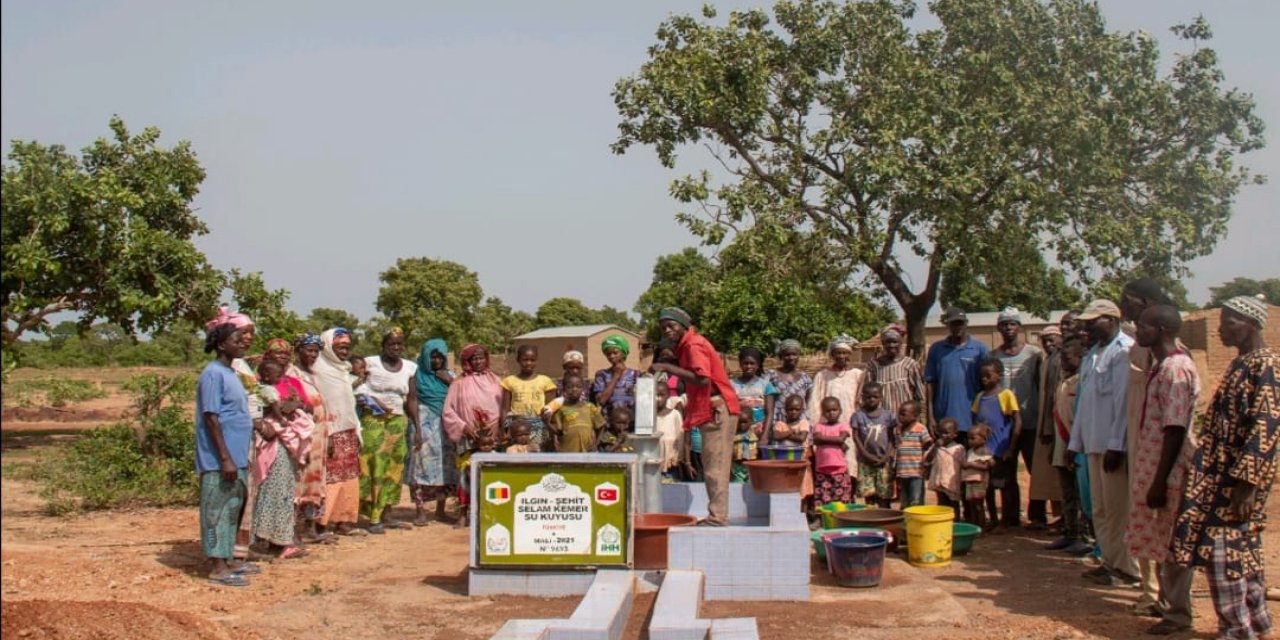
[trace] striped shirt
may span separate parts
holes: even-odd
[[[898,478],[907,478],[924,477],[924,453],[927,447],[932,444],[932,440],[925,426],[918,421],[905,430],[900,427],[897,436],[896,466]]]

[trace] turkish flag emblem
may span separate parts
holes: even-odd
[[[597,490],[596,500],[600,502],[616,502],[618,499],[618,490],[611,488],[602,488]]]

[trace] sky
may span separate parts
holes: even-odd
[[[629,309],[649,284],[655,259],[697,242],[673,217],[682,209],[667,193],[671,180],[707,158],[699,149],[686,150],[687,163],[673,172],[660,166],[650,148],[634,148],[622,157],[610,153],[619,119],[610,94],[616,80],[639,69],[659,23],[671,13],[697,13],[702,3],[679,0],[628,2],[551,1],[421,2],[89,0],[2,0],[0,9],[0,140],[24,139],[79,149],[109,132],[108,119],[118,113],[133,130],[159,126],[163,145],[189,139],[209,175],[195,204],[211,231],[196,242],[217,268],[262,271],[269,286],[290,290],[292,308],[338,307],[366,318],[373,315],[379,274],[403,256],[454,260],[477,272],[485,292],[530,313],[550,297],[576,297],[589,305]],[[1279,3],[1272,0],[1106,0],[1100,4],[1112,30],[1144,29],[1159,38],[1167,61],[1175,42],[1167,28],[1202,13],[1210,22],[1227,83],[1254,95],[1258,114],[1276,131],[1280,126]],[[1195,275],[1186,281],[1193,301],[1208,300],[1208,287],[1238,276],[1279,277],[1280,144],[1272,134],[1269,147],[1241,158],[1254,171],[1271,176],[1269,184],[1243,188],[1229,230],[1214,254],[1189,264]],[[768,5],[761,2],[714,3],[719,9]]]

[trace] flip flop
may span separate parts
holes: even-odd
[[[258,575],[262,573],[262,570],[260,566],[246,562],[241,562],[240,564],[229,567],[231,573],[243,576]]]
[[[297,559],[305,557],[309,554],[307,551],[301,547],[297,546],[290,546],[285,548],[279,553],[278,558],[283,560],[292,559]]]
[[[246,578],[239,574],[235,573],[229,573],[224,575],[215,577],[211,575],[208,579],[209,583],[217,586],[238,587],[244,587],[249,585],[250,583]]]

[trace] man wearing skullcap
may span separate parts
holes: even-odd
[[[659,320],[663,337],[676,343],[678,364],[655,362],[650,370],[675,376],[684,381],[686,393],[684,424],[686,432],[696,427],[702,433],[702,455],[705,485],[708,496],[708,516],[698,523],[704,526],[728,526],[728,489],[731,473],[733,443],[740,409],[738,399],[719,355],[712,344],[696,330],[688,313],[677,307],[668,307],[660,311]]]
[[[1266,345],[1261,334],[1269,319],[1267,304],[1255,297],[1239,296],[1224,302],[1218,332],[1223,345],[1236,348],[1238,356],[1231,362],[1208,408],[1197,438],[1199,445],[1187,474],[1181,509],[1176,522],[1173,539],[1173,560],[1184,566],[1204,567],[1222,638],[1255,638],[1271,634],[1272,622],[1267,608],[1261,531],[1265,524],[1266,504],[1276,473],[1275,458],[1280,432],[1280,353]]]
[[[1047,525],[1046,500],[1061,498],[1056,488],[1056,475],[1047,464],[1039,465],[1035,455],[1037,435],[1030,418],[1038,416],[1040,372],[1043,365],[1043,352],[1037,347],[1020,340],[1023,322],[1022,313],[1010,306],[999,313],[997,327],[1003,343],[991,351],[991,355],[1003,363],[1003,387],[1012,391],[1017,399],[1019,408],[1028,419],[1026,426],[1010,444],[1018,453],[1006,463],[1004,477],[1010,479],[1001,490],[1002,498],[1003,522],[1008,528],[1021,526],[1021,493],[1019,485],[1017,459],[1019,454],[1029,473],[1040,476],[1042,493],[1029,501],[1027,513],[1030,529],[1044,529]],[[1053,490],[1049,491],[1048,482],[1053,484]]]

